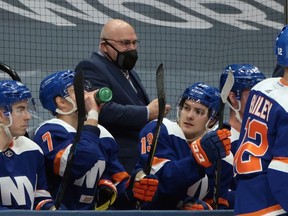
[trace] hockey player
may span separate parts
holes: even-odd
[[[240,130],[245,107],[247,100],[249,94],[252,87],[261,81],[265,79],[264,75],[258,68],[253,65],[249,64],[231,64],[226,66],[220,77],[220,91],[221,91],[226,81],[229,71],[231,70],[234,77],[234,84],[229,94],[227,103],[230,107],[229,118],[229,123],[231,127],[231,153],[231,158],[225,158],[222,163],[222,171],[221,175],[223,180],[222,183],[225,184],[230,184],[228,181],[231,177],[229,175],[233,176],[233,157],[236,152],[237,142],[239,138],[239,134]],[[230,209],[234,209],[235,193],[236,183],[234,178],[232,178],[230,188],[229,192],[225,196],[228,201],[229,206],[227,207]]]
[[[87,118],[82,129],[80,138],[71,168],[70,180],[68,183],[67,189],[63,199],[63,205],[62,209],[77,210],[103,210],[109,208],[115,200],[118,192],[118,200],[125,197],[125,187],[129,176],[117,159],[118,146],[111,134],[105,128],[98,124],[98,115],[102,105],[98,105],[94,98],[96,91],[90,92],[85,92],[85,106],[87,113]],[[43,150],[46,160],[49,188],[54,198],[56,196],[66,165],[68,155],[76,133],[77,123],[78,117],[73,83],[75,72],[67,70],[57,72],[50,75],[43,79],[41,83],[39,97],[44,108],[48,110],[56,117],[41,124],[36,130],[34,139],[40,146]],[[152,199],[157,188],[158,180],[147,178],[136,183],[132,182],[129,188],[133,191],[133,187],[140,187],[140,193],[143,192],[138,196],[133,193],[130,197],[130,201],[134,201],[134,196],[142,197],[144,201]],[[142,182],[148,191],[141,190]],[[129,206],[126,202],[122,208]]]
[[[285,72],[283,77],[269,78],[255,85],[252,89],[248,98],[242,122],[241,130],[238,145],[239,145],[234,160],[234,170],[237,175],[237,185],[235,205],[234,211],[235,215],[287,215],[288,207],[288,189],[285,184],[288,180],[288,167],[287,163],[288,159],[287,143],[288,137],[288,105],[287,101],[288,89],[288,26],[285,26],[277,37],[275,47],[275,53],[277,57],[277,63],[285,68]]]
[[[31,118],[30,108],[34,108],[33,100],[30,92],[28,88],[18,81],[6,80],[1,80],[0,84],[0,163],[1,167],[0,172],[0,210],[16,209],[39,210],[44,210],[55,209],[51,196],[47,189],[43,152],[36,143],[24,136],[28,127],[28,123]]]
[[[236,150],[236,145],[233,145],[233,140],[238,139],[245,107],[250,91],[254,85],[265,79],[265,75],[255,66],[250,64],[233,64],[226,66],[220,78],[220,92],[224,85],[230,70],[230,68],[234,77],[234,84],[229,94],[227,103],[230,108],[229,119],[229,123],[231,126],[231,144],[232,142],[231,149],[232,153],[234,154]],[[235,138],[233,137],[235,134]]]
[[[230,132],[227,128],[215,131],[207,132],[217,121],[219,110],[220,95],[218,89],[201,83],[195,83],[186,89],[183,94],[178,105],[177,122],[173,122],[165,118],[161,127],[151,173],[156,175],[159,180],[158,194],[156,199],[149,203],[143,204],[143,209],[163,209],[170,210],[181,209],[192,210],[199,207],[199,209],[212,209],[206,204],[196,199],[203,199],[210,189],[207,175],[205,175],[207,168],[212,167],[215,161],[228,155],[230,151]],[[153,133],[155,129],[156,121],[152,121],[143,128],[140,134],[140,139],[139,150],[141,154],[136,169],[145,167],[149,153],[151,142],[153,138]]]

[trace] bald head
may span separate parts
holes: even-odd
[[[136,48],[137,50],[137,36],[133,27],[128,23],[122,20],[118,19],[112,19],[107,22],[103,27],[100,37],[99,49],[102,53],[105,56],[111,61],[115,62],[119,60],[117,55],[121,52],[123,56],[123,52],[128,52],[128,54],[126,53],[124,57],[119,58],[123,61],[117,64],[122,66],[119,68],[125,68],[130,71],[134,66],[138,58]],[[132,62],[131,66],[123,66],[122,64],[125,56],[125,62]]]
[[[110,19],[103,27],[101,33],[100,38],[118,40],[129,40],[134,41],[132,40],[137,40],[137,37],[134,28],[128,23],[122,20],[118,19]]]

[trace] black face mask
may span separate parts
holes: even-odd
[[[119,51],[107,41],[105,41],[106,43],[107,44],[113,48],[117,53],[116,61],[113,62],[122,69],[127,70],[129,71],[133,69],[137,61],[138,57],[138,55],[137,50],[132,50],[121,52]],[[106,53],[110,59],[112,58]]]

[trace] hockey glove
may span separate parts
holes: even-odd
[[[219,199],[218,197],[218,209],[217,207],[218,211],[220,209],[227,209],[229,208],[229,204],[228,200],[225,199],[220,197]],[[209,199],[205,199],[205,202],[212,206],[213,206],[213,199],[211,198],[207,198]]]
[[[211,206],[207,203],[199,199],[197,199],[193,197],[190,197],[186,198],[183,202],[183,203],[181,207],[182,210],[190,210],[194,211],[205,210],[213,210]]]
[[[216,131],[211,131],[207,133],[201,138],[198,139],[191,144],[190,147],[194,157],[196,159],[197,163],[206,168],[211,166],[213,162],[214,162],[218,159],[220,159],[226,157],[230,152],[231,146],[231,142],[229,138],[228,138],[231,134],[230,130],[229,130],[225,128],[223,129],[219,129]]]
[[[158,186],[158,181],[157,176],[153,175],[145,175],[145,174],[142,169],[138,169],[132,172],[132,174],[126,185],[126,194],[129,200],[132,201],[137,201],[134,199],[136,199],[143,202],[152,201],[156,194]]]
[[[109,180],[105,179],[101,179],[98,184],[97,194],[96,201],[96,205],[95,210],[105,210],[109,208],[115,201],[117,197],[117,190],[114,184]]]
[[[56,210],[56,207],[54,205],[54,201],[51,199],[47,199],[42,201],[36,206],[35,210]]]

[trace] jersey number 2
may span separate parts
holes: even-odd
[[[267,131],[267,127],[264,123],[254,119],[251,122],[248,118],[245,128],[245,134],[242,140],[246,141],[241,144],[235,156],[234,165],[238,174],[247,174],[262,171],[261,157],[265,154],[268,148]]]

